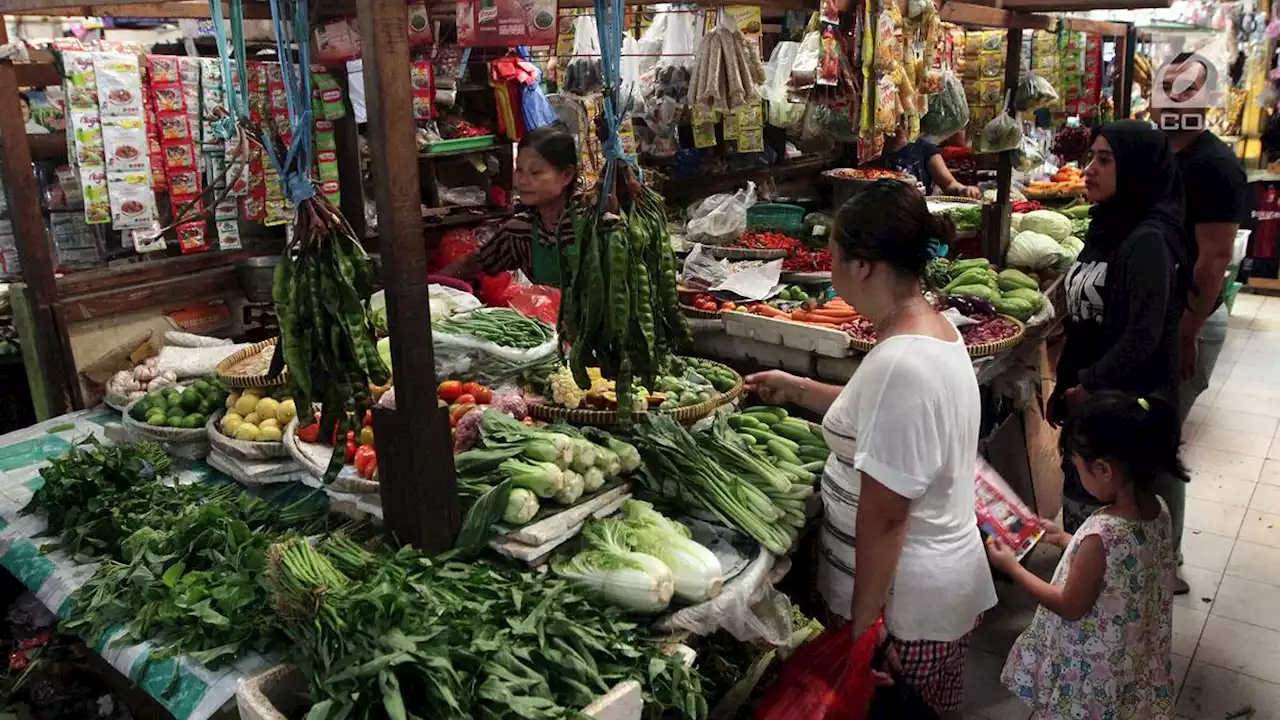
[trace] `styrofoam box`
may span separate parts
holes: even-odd
[[[851,355],[851,337],[843,331],[819,327],[740,312],[727,312],[722,315],[726,335],[751,338],[762,342],[781,345],[829,357],[842,358]]]

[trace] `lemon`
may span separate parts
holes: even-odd
[[[241,393],[237,392],[233,392],[227,396],[225,407],[227,410],[231,410],[235,408],[236,404],[241,397]]]
[[[282,432],[278,427],[272,426],[264,426],[259,429],[257,440],[263,442],[279,442],[282,438]]]
[[[297,416],[297,412],[295,402],[291,397],[281,402],[276,411],[276,418],[282,425],[286,425]]]
[[[235,433],[235,438],[239,440],[248,441],[258,441],[260,433],[258,428],[252,424],[244,421],[237,429]]]
[[[258,398],[250,394],[246,391],[237,401],[233,408],[236,413],[242,416],[247,416],[253,412],[258,402]]]
[[[275,399],[269,398],[264,398],[258,401],[254,411],[259,417],[264,419],[271,418],[276,418],[276,414],[279,404]]]
[[[260,420],[257,424],[260,430],[270,427],[279,429],[279,421],[275,418],[266,418]]]
[[[243,419],[238,416],[223,418],[221,426],[224,433],[229,436],[234,437],[238,429],[244,424]]]
[[[257,426],[262,418],[255,412],[252,412],[244,417],[244,422],[250,424]]]
[[[262,388],[248,388],[243,391],[243,395],[247,395],[252,396],[256,399],[261,398],[264,392]]]
[[[244,420],[243,416],[235,412],[227,412],[223,417],[221,421],[224,425],[228,422],[233,420],[238,422],[242,422]]]

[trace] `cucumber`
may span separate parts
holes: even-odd
[[[757,439],[753,436],[744,432],[738,432],[738,437],[742,439],[746,443],[753,446],[757,444]]]
[[[765,406],[753,406],[742,411],[742,414],[753,416],[771,425],[788,417],[787,411],[781,407]]]
[[[786,438],[798,444],[816,446],[816,440],[807,427],[801,427],[796,424],[785,421],[773,424],[770,428],[776,435]]]
[[[748,427],[760,430],[767,430],[769,426],[759,418],[749,415],[738,415],[740,427]]]
[[[746,422],[745,416],[739,415],[730,415],[726,421],[734,430],[741,428]]]
[[[767,429],[759,429],[744,427],[738,432],[749,434],[756,438],[761,444],[766,444],[772,441],[777,441],[793,453],[799,452],[800,445],[788,439],[779,437]]]
[[[812,445],[805,444],[800,446],[797,454],[808,462],[813,462],[820,461],[825,462],[831,451]]]
[[[784,438],[775,438],[766,442],[766,446],[773,455],[781,461],[787,462],[798,467],[801,463],[799,457],[795,454],[795,450],[783,444]]]
[[[817,460],[804,463],[801,467],[808,472],[816,474],[824,471],[826,463],[826,460]]]

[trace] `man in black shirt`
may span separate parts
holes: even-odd
[[[1233,152],[1209,130],[1166,130],[1178,159],[1185,192],[1186,232],[1193,245],[1194,268],[1191,287],[1180,324],[1178,354],[1180,383],[1179,400],[1181,419],[1185,419],[1196,399],[1207,387],[1227,334],[1228,312],[1222,301],[1225,273],[1231,259],[1235,236],[1245,211],[1247,181],[1243,168]],[[1175,548],[1181,563],[1180,544],[1185,503],[1185,484],[1180,478],[1162,477],[1157,492],[1166,499],[1173,520]],[[1188,586],[1179,575],[1175,593],[1188,593]],[[1181,121],[1185,122],[1189,113],[1184,109],[1174,111]],[[1161,123],[1161,127],[1175,127],[1177,123]],[[1202,114],[1198,127],[1205,127]]]
[[[1231,259],[1235,236],[1245,212],[1247,182],[1243,168],[1232,150],[1209,130],[1180,130],[1168,132],[1171,146],[1177,154],[1185,190],[1187,236],[1195,242],[1196,255],[1192,287],[1180,328],[1179,356],[1181,385],[1180,411],[1184,419],[1198,395],[1206,388],[1226,335],[1227,311],[1222,302],[1224,275]]]

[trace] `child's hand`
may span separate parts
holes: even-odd
[[[1065,547],[1069,544],[1073,537],[1073,535],[1064,531],[1062,527],[1052,520],[1045,518],[1041,518],[1040,522],[1044,532],[1041,540],[1050,544]]]
[[[986,550],[991,565],[997,569],[1010,574],[1013,569],[1019,566],[1019,562],[1015,554],[1003,541],[996,537],[989,537],[986,542]]]

